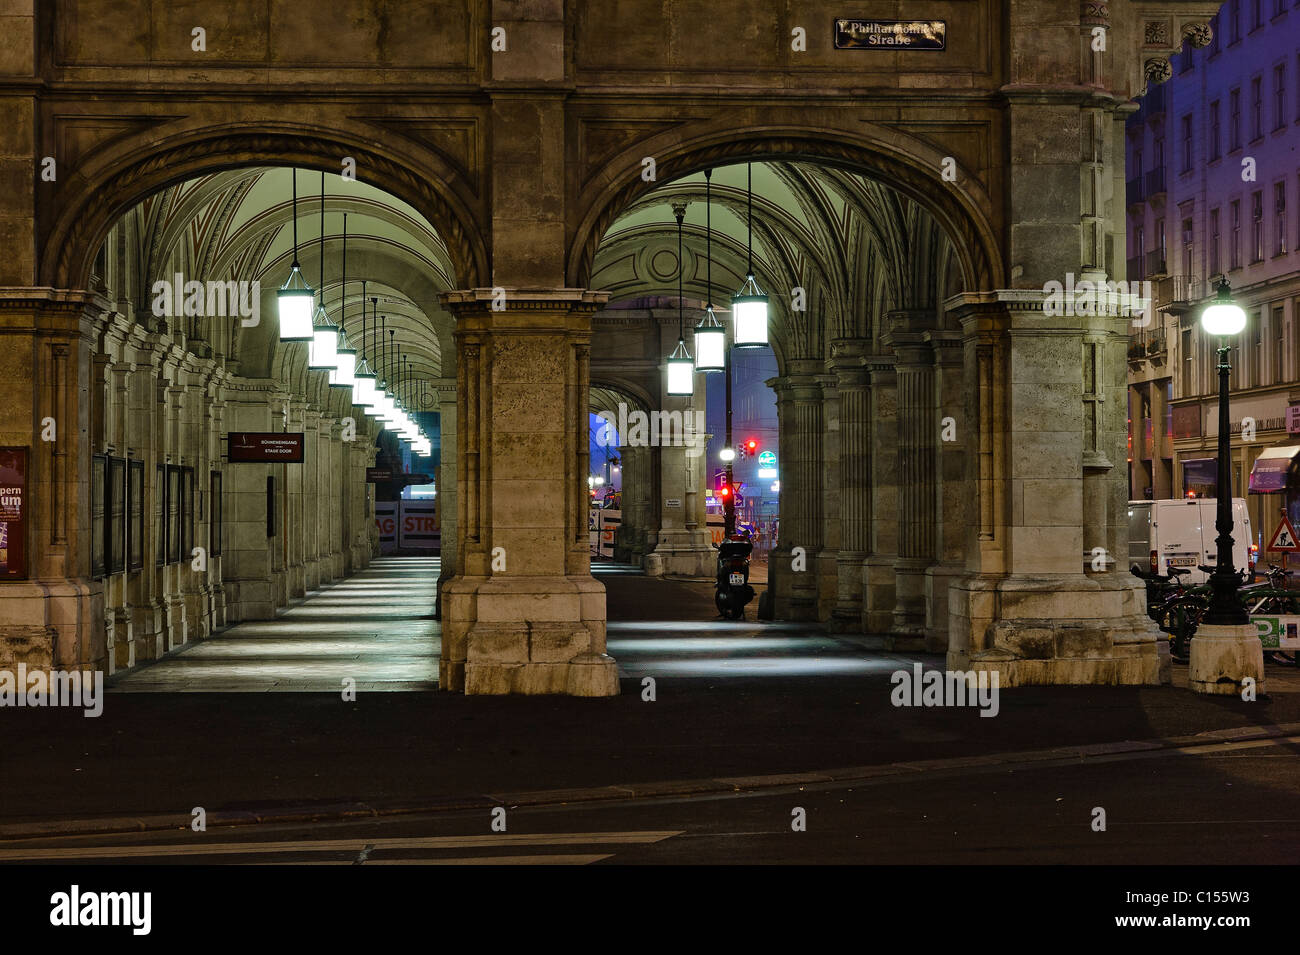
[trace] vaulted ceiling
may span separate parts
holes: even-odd
[[[106,278],[110,293],[123,306],[149,311],[153,282],[182,274],[185,280],[257,280],[261,284],[264,321],[255,329],[196,317],[178,320],[187,339],[204,341],[253,378],[290,365],[282,352],[291,346],[278,345],[274,292],[287,279],[294,256],[293,175],[289,168],[232,169],[184,182],[148,198],[124,217],[106,241]],[[441,309],[437,293],[454,287],[453,268],[444,243],[425,219],[410,206],[374,186],[335,175],[299,170],[297,174],[297,255],[307,282],[324,293],[321,300],[331,318],[378,370],[381,352],[369,299],[377,299],[377,311],[393,333],[388,340],[407,359],[416,383],[452,372],[443,356],[451,346],[452,317]],[[347,285],[342,286],[344,214],[347,231]],[[362,339],[363,297],[366,301],[366,336]]]
[[[924,208],[889,187],[842,169],[801,162],[753,163],[753,264],[758,283],[771,297],[771,341],[784,358],[824,357],[835,338],[879,338],[887,311],[902,308],[935,311],[942,299],[959,290],[960,280],[950,241]],[[712,170],[711,201],[706,211],[706,178],[703,172],[664,184],[622,213],[608,230],[596,254],[592,286],[611,291],[611,301],[657,293],[677,294],[677,237],[674,205],[685,201],[683,291],[688,298],[709,298],[708,271],[712,264],[711,300],[721,313],[744,281],[748,256],[746,165],[738,164]],[[795,288],[804,289],[802,310],[797,307]],[[706,237],[712,235],[712,253],[706,253]]]

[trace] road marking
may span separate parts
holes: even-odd
[[[511,846],[541,846],[651,844],[681,834],[684,830],[667,831],[594,832],[582,833],[509,834],[371,839],[310,840],[267,842],[162,844],[47,848],[32,847],[0,850],[0,861],[123,858],[151,858],[173,856],[259,854],[290,852],[345,852],[355,854],[366,850],[377,851],[395,849],[468,849]]]
[[[612,857],[612,854],[543,854],[537,855],[470,857],[436,857],[405,859],[367,859],[364,864],[368,866],[379,865],[467,865],[471,866],[488,865],[586,865]],[[261,866],[342,865],[354,865],[359,863],[340,860],[319,861],[248,863]]]

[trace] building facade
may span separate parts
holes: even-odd
[[[1214,38],[1201,50],[1187,45],[1172,61],[1172,78],[1151,88],[1127,123],[1127,199],[1129,211],[1129,278],[1148,281],[1155,303],[1148,322],[1134,324],[1129,349],[1129,460],[1131,500],[1217,495],[1217,342],[1201,332],[1199,311],[1222,276],[1248,315],[1247,328],[1231,345],[1232,493],[1248,498],[1255,544],[1263,550],[1285,504],[1299,517],[1300,487],[1293,468],[1257,463],[1291,456],[1287,449],[1300,445],[1300,5],[1293,0],[1228,0],[1210,23]]]

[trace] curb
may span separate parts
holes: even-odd
[[[871,780],[891,776],[910,776],[961,769],[1037,762],[1078,760],[1160,750],[1173,752],[1238,742],[1272,739],[1300,734],[1300,721],[1260,727],[1239,727],[1185,736],[1060,747],[1048,749],[870,765],[809,772],[709,778],[592,787],[527,791],[507,791],[461,796],[434,797],[415,802],[374,805],[362,802],[324,803],[312,806],[212,811],[205,817],[209,828],[347,820],[461,811],[499,806],[552,806],[586,802],[626,801],[719,793],[748,793],[780,788]],[[0,824],[0,840],[17,840],[46,836],[87,835],[188,829],[193,817],[187,813],[168,813]]]

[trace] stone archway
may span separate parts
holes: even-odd
[[[637,198],[672,180],[716,166],[783,159],[841,166],[883,182],[924,206],[951,237],[958,249],[964,285],[968,288],[991,288],[1005,281],[1006,274],[996,230],[997,210],[980,178],[934,147],[896,131],[864,123],[865,135],[853,135],[843,131],[785,126],[736,126],[714,121],[693,134],[678,128],[647,139],[608,160],[596,184],[582,193],[573,212],[566,274],[571,285],[583,288],[594,261],[596,248],[618,214]],[[649,155],[656,159],[657,182],[641,179],[642,160]],[[940,179],[946,158],[954,162],[958,180],[950,184]]]
[[[413,206],[432,224],[446,242],[459,281],[465,288],[484,284],[489,273],[487,247],[466,197],[470,192],[453,169],[435,164],[426,168],[395,152],[381,152],[365,144],[361,135],[286,126],[249,131],[246,127],[207,128],[160,141],[142,135],[116,143],[82,166],[59,187],[50,220],[40,232],[39,276],[44,284],[61,289],[86,286],[96,252],[115,220],[137,203],[164,188],[213,171],[248,166],[287,166],[337,173],[342,166],[328,164],[322,157],[349,156],[385,190]]]

